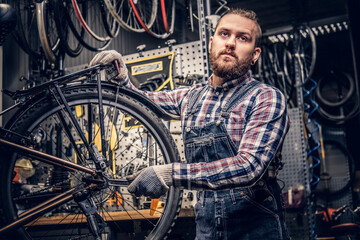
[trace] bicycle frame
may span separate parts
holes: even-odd
[[[95,93],[98,103],[99,133],[105,133],[104,118],[103,93],[102,88],[115,87],[110,81],[119,74],[118,63],[114,62],[106,66],[97,65],[71,74],[54,79],[30,89],[13,92],[6,91],[17,103],[13,106],[0,113],[1,115],[18,106],[25,109],[30,105],[37,104],[44,94],[51,97],[58,108],[57,116],[64,133],[68,136],[68,140],[73,147],[74,152],[79,161],[85,162],[90,160],[94,164],[94,168],[83,166],[43,152],[33,149],[32,146],[38,146],[34,140],[10,130],[10,125],[5,128],[0,128],[0,147],[11,149],[16,153],[29,158],[58,167],[69,172],[73,172],[77,174],[83,173],[81,180],[83,186],[76,188],[72,187],[47,199],[35,206],[18,215],[18,219],[5,226],[0,229],[0,235],[2,235],[31,223],[36,219],[64,204],[73,200],[76,202],[86,217],[91,232],[94,236],[98,236],[101,232],[103,219],[97,212],[97,207],[89,192],[97,192],[110,187],[128,187],[129,181],[122,179],[115,179],[107,173],[108,168],[107,161],[107,152],[105,147],[99,150],[95,144],[89,143],[88,139],[93,139],[90,135],[92,131],[88,129],[89,136],[85,136],[83,130],[76,119],[73,111],[67,101],[62,88],[68,89],[69,88],[76,89],[82,86],[91,86],[98,90]],[[177,119],[172,115],[167,113],[139,92],[117,85],[116,88],[116,93],[131,97],[146,106],[152,112],[159,117],[165,120]],[[72,136],[69,124],[72,125],[84,147],[83,151],[76,147],[77,143]],[[105,134],[100,134],[101,138],[99,142],[100,146],[106,146]],[[105,72],[105,80],[102,81],[102,72]],[[176,209],[172,209],[165,212],[176,212]],[[172,194],[176,191],[171,189]]]
[[[71,189],[52,198],[35,207],[34,207],[19,215],[19,219],[8,225],[0,229],[0,235],[24,225],[41,216],[45,213],[69,201],[74,199],[74,196],[78,195],[87,190],[92,190],[103,187],[101,185],[114,186],[126,186],[129,184],[126,180],[110,179],[103,175],[103,171],[106,167],[104,160],[106,157],[106,150],[104,150],[102,155],[94,148],[90,146],[81,130],[79,125],[71,112],[71,110],[65,99],[64,94],[61,92],[60,85],[70,84],[73,80],[85,75],[96,75],[98,90],[98,96],[100,104],[100,119],[103,120],[102,100],[100,70],[105,70],[108,81],[119,74],[118,62],[114,62],[107,66],[101,66],[99,65],[82,70],[66,76],[60,77],[27,90],[21,90],[12,94],[13,99],[25,98],[30,99],[32,95],[45,91],[48,89],[55,98],[59,98],[59,102],[73,125],[77,130],[86,147],[90,158],[95,164],[96,170],[91,169],[39,151],[30,148],[5,139],[7,134],[13,138],[20,138],[20,142],[28,145],[32,144],[32,140],[2,128],[0,128],[0,132],[3,136],[0,137],[0,145],[7,147],[21,154],[43,162],[52,164],[69,171],[77,171],[92,175],[92,179],[82,179],[89,182],[89,186],[79,190]],[[63,124],[66,124],[64,116],[59,113],[59,117]],[[100,131],[104,131],[104,121],[100,121]],[[82,155],[77,148],[74,148],[81,159]],[[14,108],[12,107],[2,112],[1,115]],[[102,136],[102,144],[105,144],[105,140]],[[83,212],[87,215],[87,211]]]

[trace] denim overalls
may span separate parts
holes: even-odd
[[[197,240],[227,239],[240,240],[240,239],[259,240],[284,239],[289,239],[289,238],[284,222],[283,207],[281,195],[281,190],[275,178],[268,178],[265,176],[253,186],[249,188],[234,188],[229,190],[203,191],[198,192],[197,201],[195,206],[196,236]],[[224,123],[224,119],[229,117],[231,112],[236,105],[240,103],[248,93],[251,88],[255,87],[259,82],[253,81],[241,87],[239,91],[227,102],[215,122],[210,122],[201,127],[195,126],[185,126],[184,137],[185,153],[188,163],[201,162],[210,162],[237,155],[237,149],[231,138],[228,134]],[[201,97],[204,91],[190,92],[187,116],[190,117],[198,111]]]

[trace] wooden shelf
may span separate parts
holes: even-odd
[[[117,221],[140,220],[144,220],[145,218],[149,220],[156,219],[160,217],[162,213],[162,209],[158,209],[153,215],[150,215],[150,209],[145,209],[147,210],[129,211],[105,212],[100,214],[105,221]],[[33,226],[54,225],[63,224],[67,224],[86,223],[86,218],[84,214],[71,214],[64,216],[60,216],[42,217],[26,225]],[[194,213],[193,209],[181,209],[180,214],[179,212],[179,217],[194,217]]]

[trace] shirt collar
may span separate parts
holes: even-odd
[[[251,72],[249,71],[240,77],[236,79],[231,80],[219,85],[218,88],[230,89],[240,85],[244,82],[249,80],[250,78],[251,80]],[[208,85],[212,86],[213,75],[211,75],[210,79],[209,77]]]

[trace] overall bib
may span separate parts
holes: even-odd
[[[233,188],[228,190],[206,191],[202,191],[198,192],[197,197],[198,201],[195,206],[196,236],[196,240],[211,240],[215,239],[236,240],[243,239],[256,240],[289,239],[288,233],[284,224],[283,205],[281,194],[281,190],[275,178],[268,178],[265,173],[263,178],[257,182],[254,186],[247,188]],[[214,121],[200,127],[196,126],[185,126],[184,137],[185,153],[188,163],[203,162],[210,162],[237,155],[237,149],[231,138],[228,134],[224,123],[224,119],[229,117],[232,110],[258,82],[254,81],[241,87],[239,91],[227,102],[219,115]],[[187,116],[190,116],[198,111],[201,97],[203,90],[196,93],[190,93],[188,112]]]

